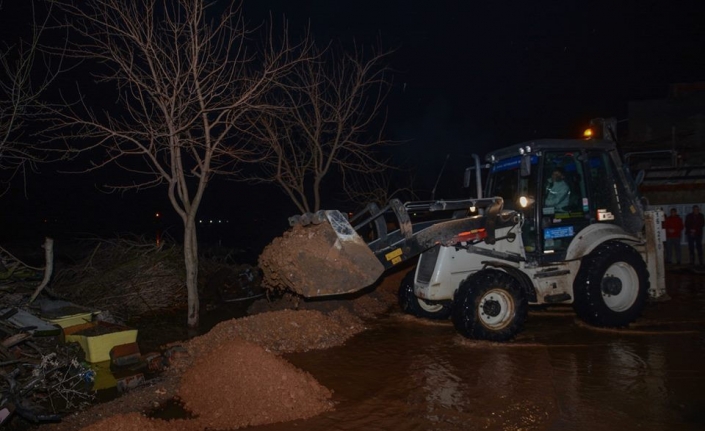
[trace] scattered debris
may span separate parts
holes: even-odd
[[[0,309],[0,318],[19,330],[28,332],[40,336],[57,336],[61,334],[61,327],[43,320],[32,314],[20,308],[14,307],[8,308]]]
[[[86,354],[86,360],[91,363],[105,362],[111,360],[110,354],[111,350],[117,346],[134,343],[136,343],[138,330],[123,326],[100,321],[95,321],[87,323],[73,326],[64,329],[64,337],[67,342],[78,342]]]
[[[0,365],[2,392],[0,403],[0,420],[22,415],[32,421],[56,420],[59,414],[63,421],[47,429],[77,429],[112,415],[119,415],[102,422],[120,428],[120,421],[136,415],[119,416],[134,411],[147,412],[181,394],[192,393],[189,406],[203,416],[208,416],[207,407],[196,407],[199,397],[213,401],[229,395],[222,391],[231,390],[218,379],[211,379],[205,387],[201,377],[192,377],[192,387],[182,381],[185,376],[216,375],[241,381],[237,373],[248,371],[256,390],[265,398],[272,399],[266,392],[280,385],[285,374],[289,384],[278,392],[287,396],[281,400],[279,420],[310,416],[331,407],[325,388],[281,359],[280,353],[325,348],[344,343],[350,336],[365,329],[363,320],[387,309],[396,297],[381,289],[361,296],[332,301],[310,301],[291,295],[271,303],[260,287],[262,274],[257,267],[217,263],[202,272],[202,292],[215,292],[213,300],[220,304],[264,296],[250,309],[251,313],[274,312],[223,322],[209,333],[165,350],[141,355],[133,339],[108,343],[106,362],[83,364],[84,359],[93,359],[93,348],[81,349],[77,343],[62,344],[59,336],[40,336],[33,324],[21,328],[0,319]],[[129,318],[182,307],[186,302],[180,250],[120,239],[99,242],[85,259],[67,269],[58,267],[53,280],[29,308],[27,299],[37,285],[36,276],[27,290],[12,288],[13,293],[0,298],[0,308],[13,315],[13,308],[37,315],[69,333],[88,339],[112,334],[99,332],[109,325],[94,322],[115,316],[119,322],[126,322]],[[49,372],[41,374],[48,383],[31,384],[30,370],[41,368],[42,358],[53,353],[62,360],[53,368],[63,370],[64,384],[51,388],[64,394],[48,396],[45,388],[49,384]],[[75,414],[90,404],[97,389],[110,387],[125,395],[106,404],[92,404],[87,414]],[[167,425],[161,421],[146,420],[150,427],[170,426],[172,430],[194,425],[192,421],[170,421]],[[243,415],[262,414],[257,404],[243,404],[231,415]],[[18,384],[12,387],[3,376],[14,372]],[[69,301],[48,301],[46,296],[60,295]],[[16,388],[32,387],[18,400]],[[251,361],[238,368],[232,365],[249,357]],[[69,329],[82,325],[90,332]],[[74,355],[61,354],[68,348]],[[210,422],[208,426],[223,427]]]
[[[46,298],[42,298],[33,303],[39,307],[39,313],[42,319],[65,328],[76,325],[92,322],[101,312],[66,301]],[[100,320],[104,320],[103,315]]]
[[[202,267],[206,267],[207,279],[202,294],[203,299],[213,304],[218,305],[225,303],[238,302],[256,299],[265,296],[265,292],[261,285],[263,275],[260,269],[247,264],[237,265],[227,265],[210,263],[206,261],[202,263]]]
[[[32,423],[54,422],[59,420],[63,414],[80,410],[90,405],[94,397],[92,386],[94,374],[90,369],[79,362],[80,352],[76,346],[63,344],[55,337],[45,337],[41,342],[28,333],[17,333],[9,337],[18,342],[0,350],[0,424],[12,420],[13,412]],[[12,330],[0,321],[0,332],[8,333]]]
[[[53,291],[59,296],[87,307],[109,312],[119,322],[125,322],[145,314],[161,312],[185,307],[187,299],[183,266],[183,252],[178,246],[170,246],[163,242],[159,245],[137,238],[120,238],[113,240],[101,240],[95,242],[91,254],[69,268],[56,271],[52,286]]]
[[[11,253],[0,246],[0,284],[0,291],[8,290],[8,286],[12,283],[20,281],[32,281],[41,280],[44,268],[41,268],[29,265],[17,258]]]
[[[142,359],[138,343],[134,342],[114,346],[109,352],[110,360],[112,364],[118,367],[123,367],[138,364]]]

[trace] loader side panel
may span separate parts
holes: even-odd
[[[419,261],[418,265],[417,280],[420,283],[428,284],[430,282],[434,272],[439,255],[440,251],[440,247],[436,246],[428,250],[421,255]]]

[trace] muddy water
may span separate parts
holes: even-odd
[[[705,430],[705,277],[669,273],[668,286],[671,302],[649,304],[644,317],[629,330],[601,331],[581,325],[569,308],[532,312],[522,335],[512,344],[495,344],[469,341],[457,335],[449,322],[433,323],[394,313],[370,324],[371,328],[338,348],[285,356],[295,365],[309,372],[335,393],[336,410],[311,419],[252,428],[258,430],[617,430]]]

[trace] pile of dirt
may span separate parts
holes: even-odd
[[[172,365],[161,381],[137,389],[111,402],[94,406],[82,414],[67,418],[60,424],[48,426],[47,430],[73,430],[88,426],[87,430],[126,430],[137,429],[177,431],[195,429],[230,429],[240,426],[269,423],[309,417],[332,408],[330,393],[310,376],[282,359],[278,354],[328,348],[341,344],[364,328],[363,318],[388,309],[395,299],[394,293],[407,270],[402,270],[388,275],[374,290],[354,299],[329,301],[300,302],[298,311],[290,309],[266,312],[243,318],[221,322],[208,333],[181,344],[187,354],[172,358]],[[154,420],[130,412],[148,413],[154,408],[177,396],[181,397],[187,407],[197,418],[170,422]],[[290,297],[289,301],[280,301],[264,306],[275,307],[281,302],[288,308],[301,299]],[[110,415],[118,415],[94,423]]]
[[[186,409],[196,415],[201,429],[229,429],[307,418],[331,409],[331,392],[322,386],[311,376],[256,344],[237,338],[223,344],[202,356],[187,370],[182,379],[179,395]]]
[[[123,431],[138,430],[159,431],[224,430],[308,418],[332,409],[331,392],[320,384],[309,374],[298,369],[283,359],[255,344],[239,338],[235,338],[221,344],[202,355],[183,374],[177,395],[186,409],[194,418],[167,421],[149,418],[136,412],[118,414],[84,427],[81,431]]]
[[[277,354],[281,353],[302,352],[315,349],[323,349],[343,344],[348,339],[365,329],[361,320],[343,309],[339,309],[331,313],[325,314],[319,311],[307,310],[296,311],[286,310],[265,313],[253,316],[221,322],[208,333],[190,340],[183,345],[193,357],[199,357],[208,352],[221,343],[241,338],[257,344],[268,350]]]
[[[289,289],[305,297],[316,297],[354,292],[374,283],[385,269],[364,242],[348,224],[346,234],[340,237],[330,224],[326,221],[319,224],[306,226],[296,225],[282,236],[274,239],[263,251],[259,258],[258,263],[264,274],[263,285],[267,289],[280,290]]]
[[[60,423],[44,425],[40,428],[44,431],[72,431],[88,427],[92,430],[98,429],[105,430],[129,430],[142,428],[130,428],[135,422],[135,416],[141,416],[137,412],[145,413],[166,403],[173,399],[179,386],[180,379],[177,373],[168,373],[163,376],[150,381],[147,385],[141,386],[120,397],[108,402],[94,405],[84,411],[65,416]],[[107,425],[103,428],[94,428],[97,423],[103,423]],[[152,429],[147,426],[147,430]],[[174,431],[179,431],[175,427]]]

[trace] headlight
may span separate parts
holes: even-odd
[[[534,199],[525,196],[521,196],[519,199],[519,203],[522,208],[525,208],[534,203]]]

